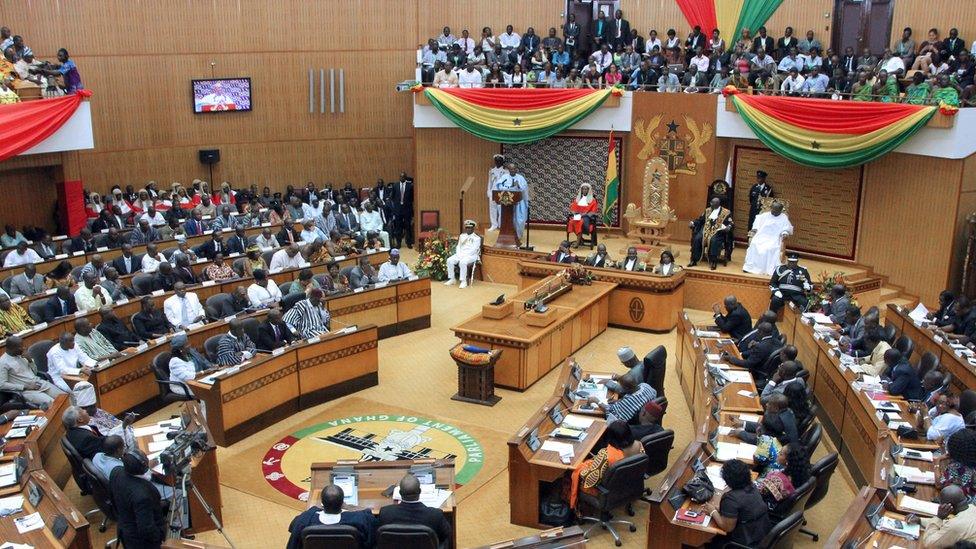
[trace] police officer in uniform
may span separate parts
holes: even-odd
[[[773,196],[773,190],[771,186],[766,183],[767,173],[762,170],[756,172],[757,182],[750,188],[749,195],[749,202],[750,206],[748,224],[747,230],[751,231],[756,217],[761,211],[761,198]]]
[[[812,288],[810,275],[807,269],[798,265],[799,257],[796,252],[787,254],[787,264],[778,266],[772,276],[770,282],[771,295],[770,310],[778,313],[788,301],[794,303],[802,312],[806,309],[808,302],[807,294]]]

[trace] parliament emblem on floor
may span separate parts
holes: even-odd
[[[417,416],[378,414],[344,417],[313,425],[280,439],[266,453],[262,462],[263,473],[268,483],[278,491],[297,500],[307,501],[309,482],[308,471],[312,462],[332,462],[340,460],[381,461],[429,459],[455,459],[455,482],[460,485],[467,483],[482,467],[485,458],[480,443],[471,435],[450,424]]]

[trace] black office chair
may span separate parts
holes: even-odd
[[[163,254],[167,261],[171,261],[173,254],[177,251],[178,247],[173,246],[175,247],[169,247],[160,251]]]
[[[815,477],[811,475],[806,482],[795,488],[793,493],[776,504],[769,512],[770,518],[777,522],[790,515],[797,512],[802,513],[808,500],[816,486],[817,481]]]
[[[9,277],[5,278],[0,282],[0,286],[9,296],[11,293],[11,286],[13,275]]]
[[[137,295],[142,296],[151,294],[153,290],[153,284],[152,275],[144,273],[140,273],[133,276],[132,281],[132,287]]]
[[[90,481],[85,472],[82,463],[84,459],[68,440],[66,436],[60,438],[60,445],[68,460],[72,470],[72,475],[83,496],[89,494],[91,490],[89,485]]]
[[[99,512],[103,515],[103,519],[101,523],[98,527],[98,532],[106,532],[108,521],[117,522],[117,517],[116,510],[112,499],[109,481],[102,473],[90,460],[84,459],[82,462],[83,471],[89,480],[89,485],[91,488],[91,494],[96,504],[97,509],[85,514],[86,516]],[[119,543],[118,538],[114,538],[105,543],[105,548],[113,544],[117,547]]]
[[[771,353],[763,364],[755,373],[755,380],[757,388],[761,391],[766,384],[766,383],[774,374],[782,362],[781,352],[785,346],[781,345]]]
[[[793,539],[799,530],[802,524],[803,518],[802,512],[797,512],[790,515],[776,524],[763,539],[760,543],[754,546],[748,546],[733,542],[726,542],[724,546],[726,548],[761,549],[789,549],[793,547]]]
[[[225,293],[220,293],[207,298],[204,305],[205,314],[209,322],[213,322],[222,319],[222,311],[229,310],[232,306],[233,297],[229,294]]]
[[[292,281],[288,281],[279,285],[279,290],[283,296],[288,295],[292,287],[292,286],[296,282]]]
[[[611,510],[626,504],[628,515],[633,516],[632,502],[643,496],[644,484],[644,475],[648,468],[649,460],[645,453],[625,458],[609,466],[597,486],[598,495],[594,496],[581,491],[579,497],[582,502],[597,510],[600,514],[599,518],[590,516],[582,516],[582,523],[590,522],[595,523],[584,531],[584,538],[589,539],[590,532],[597,526],[609,531],[614,538],[616,547],[623,543],[612,524],[627,525],[632,533],[637,530],[633,522],[612,518]]]
[[[223,334],[220,335],[212,336],[206,339],[204,343],[204,350],[209,360],[213,362],[217,362],[218,351],[218,347],[220,339],[225,335]]]
[[[48,321],[46,310],[46,299],[39,299],[30,302],[28,306],[28,313],[36,323]]]
[[[809,408],[810,414],[799,423],[797,427],[798,433],[801,437],[808,432],[816,419],[817,412],[819,408],[816,404],[811,404]],[[808,452],[812,452],[811,451],[808,447]]]
[[[660,345],[646,354],[643,360],[645,381],[655,390],[658,397],[665,397],[665,387],[664,382],[666,373],[667,351],[663,345]]]
[[[167,404],[175,402],[194,400],[192,391],[184,382],[174,381],[170,380],[170,374],[169,363],[171,356],[170,351],[165,351],[158,354],[153,358],[152,365],[153,370],[159,389],[159,396],[163,403]],[[181,393],[172,389],[177,386],[180,387],[185,393]]]
[[[583,214],[584,222],[581,234],[582,245],[587,245],[591,250],[598,245],[598,226],[600,222],[600,217],[596,214]],[[568,222],[572,219],[574,214],[570,213],[566,218],[567,223],[566,228],[566,239],[575,244],[577,240],[573,239],[576,233],[570,233]]]
[[[809,378],[810,374],[809,370],[804,369],[799,371],[795,376],[799,379],[803,379],[808,386],[809,386]]]
[[[363,541],[358,529],[350,525],[336,524],[334,525],[315,525],[306,527],[301,531],[302,545],[303,549],[361,549]]]
[[[33,362],[39,375],[50,382],[51,379],[47,373],[48,371],[47,352],[57,343],[51,340],[42,340],[30,345],[27,350],[27,354]]]
[[[13,410],[20,410],[35,409],[36,407],[27,402],[20,394],[6,391],[0,391],[0,413],[4,413]]]
[[[915,348],[915,344],[914,341],[905,335],[901,335],[894,341],[893,347],[902,353],[902,356],[907,359],[910,358]]]
[[[664,417],[667,413],[669,403],[667,398],[658,396],[651,401],[660,406],[662,410],[660,419],[658,422],[658,424],[663,426]]]
[[[350,285],[350,289],[356,289],[358,286],[353,285],[353,281],[350,274],[355,267],[355,265],[350,265],[340,269],[340,275],[344,277],[348,280]]]
[[[267,264],[270,268],[271,262],[271,260],[274,254],[278,251],[280,250],[277,249],[273,249],[262,253],[262,258],[264,259],[266,266]]]
[[[244,269],[245,261],[247,260],[246,256],[244,257],[236,258],[232,263],[232,268],[238,276],[243,277],[244,275]]]
[[[822,427],[820,423],[816,422],[805,432],[801,434],[800,439],[806,448],[809,455],[813,455],[820,443],[822,436]]]
[[[70,272],[71,276],[76,280],[80,282],[81,280],[81,273],[84,267],[84,265],[80,265],[73,268]]]
[[[826,456],[811,466],[810,475],[816,478],[816,485],[807,501],[805,505],[805,510],[811,508],[824,499],[828,492],[830,480],[839,462],[839,453],[831,453]],[[802,527],[800,532],[811,537],[814,542],[819,541],[819,534],[808,530]],[[802,525],[806,525],[805,519]]]
[[[438,539],[436,534],[430,527],[414,524],[389,524],[380,527],[377,531],[377,540],[376,549],[438,549]]]
[[[640,440],[646,454],[649,459],[645,476],[648,477],[655,475],[667,469],[669,453],[673,447],[675,435],[673,430],[666,429],[646,436]]]
[[[896,330],[894,325],[889,324],[882,328],[881,332],[883,340],[890,344],[893,344],[895,338]]]
[[[257,342],[258,330],[261,323],[260,319],[254,318],[245,318],[242,323],[244,332],[253,342]]]
[[[940,362],[938,356],[930,351],[927,351],[922,354],[918,364],[917,374],[920,379],[923,379],[928,372],[939,367]]]
[[[292,308],[296,304],[300,301],[306,298],[306,296],[303,291],[302,293],[289,294],[284,296],[280,303],[282,312],[286,312]]]

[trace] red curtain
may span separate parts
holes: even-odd
[[[64,181],[58,184],[58,199],[61,227],[65,230],[65,234],[72,236],[79,234],[80,230],[85,227],[87,220],[87,216],[85,210],[83,192],[83,184],[81,180],[72,180],[70,181]]]
[[[712,30],[718,28],[718,24],[715,9],[715,0],[676,0],[678,5],[691,27],[700,26],[702,31],[706,36],[710,37]],[[730,37],[724,37],[729,48],[734,40]]]
[[[74,94],[57,98],[37,100],[0,106],[0,161],[13,157],[43,141],[57,131],[76,111],[82,100],[91,96],[91,90],[80,90]]]

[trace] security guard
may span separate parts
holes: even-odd
[[[787,301],[793,302],[802,312],[806,309],[808,302],[807,294],[812,288],[810,280],[810,275],[807,269],[798,265],[799,257],[795,252],[787,254],[787,264],[778,266],[772,276],[770,282],[771,295],[770,310],[779,312]]]

